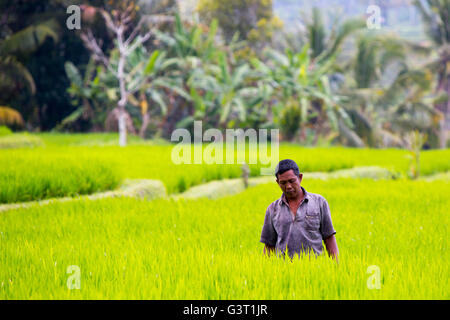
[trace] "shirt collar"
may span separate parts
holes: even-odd
[[[309,200],[309,194],[301,185],[301,188],[305,196],[304,197],[304,202],[308,202]],[[289,205],[286,198],[284,193],[282,193],[282,195],[280,199],[284,204]]]

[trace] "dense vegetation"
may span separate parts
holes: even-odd
[[[323,21],[324,13],[316,9],[303,14],[304,30],[284,31],[282,22],[274,15],[271,0],[233,1],[201,0],[195,12],[199,22],[179,15],[176,1],[152,1],[151,5],[138,1],[80,1],[82,29],[67,30],[66,1],[56,0],[44,3],[37,1],[0,1],[6,27],[0,33],[0,66],[2,73],[0,104],[20,111],[23,121],[11,122],[11,109],[0,115],[0,123],[11,127],[43,130],[84,131],[113,131],[119,128],[142,137],[161,137],[169,139],[175,127],[192,128],[193,120],[203,120],[205,128],[280,128],[284,141],[297,141],[305,145],[315,145],[324,142],[361,147],[410,147],[409,132],[416,130],[427,137],[423,147],[445,147],[448,112],[449,23],[448,18],[449,1],[415,1],[414,5],[421,13],[429,41],[425,43],[416,43],[376,30],[368,29],[361,13],[361,19],[337,20],[330,32]],[[239,12],[240,19],[236,19],[231,12]]]
[[[450,119],[450,0],[417,0],[412,2],[421,15],[426,41],[408,40],[382,30],[371,30],[366,23],[366,12],[355,18],[343,19],[315,8],[301,14],[302,28],[286,28],[274,13],[272,0],[182,0],[94,0],[0,1],[0,299],[449,299],[448,229],[449,213],[450,149],[446,148]],[[267,206],[282,194],[272,176],[260,177],[262,168],[273,170],[279,159],[295,159],[304,175],[302,184],[308,192],[322,194],[329,202],[340,254],[338,264],[325,254],[318,257],[302,257],[293,261],[263,256],[260,234]],[[201,149],[189,140],[183,145],[190,153],[191,164],[175,162],[173,134],[177,128],[192,133],[200,120],[203,130],[216,129],[223,134],[226,129],[279,129],[281,141],[279,150],[272,134],[267,151],[277,157],[268,165],[258,153],[256,163],[242,164],[235,149],[233,164],[195,163],[194,149],[212,152],[205,140]],[[373,290],[369,282],[372,267],[380,272],[379,288]],[[245,145],[247,163],[260,148],[263,143]],[[79,270],[80,288],[71,287],[71,271]],[[66,9],[74,4],[70,22],[80,22],[81,27],[71,30]],[[214,156],[230,150],[219,144]],[[331,30],[325,22],[326,15],[333,21]]]
[[[239,164],[175,164],[172,159],[173,145],[134,138],[126,149],[117,145],[117,134],[92,134],[88,135],[50,134],[39,134],[31,137],[41,142],[32,148],[26,147],[11,149],[0,149],[0,204],[92,193],[116,188],[126,179],[155,179],[163,182],[169,194],[182,192],[192,186],[214,180],[241,177],[242,170]],[[413,171],[416,164],[409,151],[394,149],[359,149],[340,147],[309,148],[283,142],[280,146],[279,155],[280,159],[288,158],[296,160],[303,172],[330,172],[342,169],[369,166],[376,166],[388,169],[392,174],[392,178],[415,178]],[[429,175],[450,171],[450,149],[424,151],[420,153],[419,171],[420,175]],[[271,164],[250,164],[250,176],[259,176],[261,167],[267,168]],[[0,136],[0,146],[4,139],[17,142],[15,135]],[[249,161],[249,150],[246,149],[246,160]],[[22,135],[18,137],[21,144]],[[191,157],[193,163],[193,148]],[[237,150],[234,155],[237,159]]]

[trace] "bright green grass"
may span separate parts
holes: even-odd
[[[164,183],[169,193],[183,192],[192,186],[210,181],[241,176],[241,169],[239,165],[209,165],[205,164],[177,165],[172,161],[172,153],[173,145],[151,141],[143,141],[136,137],[130,138],[130,145],[124,148],[117,146],[117,134],[41,134],[37,135],[45,142],[45,147],[0,150],[0,188],[0,203],[42,199],[54,196],[66,196],[103,190],[115,187],[118,182],[126,178],[135,179],[158,179]],[[327,148],[306,148],[283,143],[280,147],[280,159],[289,158],[296,160],[302,172],[321,171],[327,172],[360,166],[375,165],[381,166],[406,177],[408,173],[410,160],[406,151],[391,149],[384,150],[370,149],[356,149],[339,147]],[[422,152],[421,170],[422,174],[450,171],[450,149]],[[251,176],[259,175],[261,165],[251,165]],[[100,174],[98,185],[92,178],[96,173],[97,167],[101,167],[104,174]],[[3,177],[7,177],[12,183],[6,181]],[[68,181],[64,178],[67,173]]]
[[[374,149],[364,148],[364,149],[341,147],[319,148],[302,147],[291,143],[281,143],[280,148],[280,159],[290,158],[297,161],[302,171],[308,172],[317,171],[323,171],[327,172],[359,166],[380,166],[407,175],[411,163],[408,151],[399,149]],[[44,133],[40,133],[39,136],[47,145],[54,146],[72,146],[76,145],[81,146],[92,146],[96,145],[117,146],[118,140],[117,133],[66,134]],[[421,174],[426,175],[450,170],[450,149],[438,150],[422,151],[421,156]],[[133,146],[140,145],[152,146],[156,145],[166,147],[158,149],[170,157],[170,152],[175,144],[171,144],[162,140],[143,140],[138,137],[129,135],[129,144]],[[259,166],[254,166],[254,175],[258,173]],[[204,142],[204,146],[208,145]]]
[[[24,133],[20,133],[8,134],[2,135],[0,132],[0,150],[3,149],[30,148],[35,147],[39,147],[44,145],[44,143],[38,136],[30,134],[26,132]]]
[[[409,170],[410,160],[408,151],[399,149],[364,149],[341,147],[319,148],[302,147],[291,143],[281,143],[280,150],[280,159],[289,158],[295,159],[299,164],[302,170],[306,172],[317,171],[325,171],[327,172],[359,166],[381,166],[399,172],[406,174]],[[118,142],[118,133],[112,133],[68,134],[53,133],[39,133],[38,136],[44,141],[46,145],[53,146],[117,146]],[[421,156],[421,174],[427,175],[450,170],[450,149],[440,150],[422,151]],[[164,146],[168,149],[164,151],[170,155],[171,149],[175,145],[163,140],[143,140],[136,136],[128,135],[129,145],[152,145]]]
[[[0,203],[11,203],[45,199],[54,197],[73,196],[81,194],[89,194],[100,191],[114,189],[122,179],[117,170],[109,163],[105,163],[82,154],[48,154],[44,152],[37,153],[27,149],[19,150],[0,151]]]
[[[307,258],[290,262],[275,258],[268,259],[261,257],[262,245],[259,240],[266,207],[281,195],[275,184],[254,187],[241,194],[219,200],[158,200],[150,202],[128,198],[91,201],[81,200],[9,211],[0,215],[0,299],[270,299],[449,299],[449,277],[448,208],[450,204],[448,182],[399,181],[344,180],[320,181],[310,180],[305,176],[303,184],[308,191],[322,194],[327,198],[330,206],[340,252],[339,265],[325,256],[311,260]],[[78,265],[81,271],[81,290],[68,290],[66,283],[69,276],[66,272],[69,265]],[[367,288],[367,267],[377,265],[381,272],[381,290]]]
[[[0,137],[7,136],[7,135],[11,135],[13,132],[7,127],[3,125],[0,125]]]
[[[377,166],[384,167],[395,172],[398,172],[404,175],[408,175],[411,162],[408,151],[399,149],[371,149],[365,148],[361,149],[355,148],[338,147],[324,148],[311,148],[301,147],[290,144],[281,144],[280,151],[280,159],[289,158],[296,160],[301,170],[308,172],[315,171],[332,171],[360,166]],[[450,149],[442,150],[427,150],[421,152],[421,165],[420,163],[421,174],[426,175],[450,170]]]
[[[119,136],[117,133],[110,132],[100,133],[56,133],[46,132],[44,133],[37,133],[36,135],[40,137],[44,141],[46,145],[51,146],[91,146],[98,145],[107,146],[105,145],[111,146],[115,145],[118,146]],[[153,140],[144,140],[137,136],[131,135],[127,135],[127,143],[132,145],[133,144],[152,144]],[[163,140],[158,140],[158,144],[164,144]]]

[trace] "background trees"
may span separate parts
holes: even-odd
[[[50,130],[66,115],[70,113],[74,108],[70,103],[70,98],[66,90],[70,83],[64,71],[64,64],[67,59],[79,64],[85,64],[89,58],[87,51],[82,46],[79,38],[65,27],[66,11],[66,5],[64,1],[15,1],[0,1],[0,105],[7,105],[19,111],[23,116],[27,129]]]
[[[427,36],[431,41],[428,49],[433,58],[433,60],[425,66],[426,69],[436,75],[436,82],[434,90],[434,94],[441,98],[436,99],[434,106],[439,113],[439,148],[446,148],[447,133],[450,129],[450,1],[446,0],[429,0],[425,1],[415,0],[414,3],[421,13],[423,22],[425,26]]]
[[[427,29],[428,43],[409,41],[384,32],[367,30],[365,20],[357,17],[345,19],[334,16],[331,28],[325,21],[332,16],[317,8],[303,14],[303,28],[293,33],[281,32],[282,23],[274,13],[272,0],[230,1],[202,0],[198,2],[199,23],[179,15],[177,0],[135,1],[77,1],[82,10],[82,29],[71,31],[65,27],[67,5],[74,1],[52,0],[44,4],[37,1],[0,1],[1,12],[0,17],[0,105],[10,107],[20,112],[28,130],[102,131],[119,129],[123,145],[126,131],[147,138],[161,136],[168,139],[176,127],[192,128],[193,120],[202,120],[205,127],[280,128],[284,139],[305,144],[336,143],[359,147],[407,146],[406,140],[413,129],[428,135],[425,147],[444,147],[447,139],[450,81],[449,76],[449,1],[415,1]]]

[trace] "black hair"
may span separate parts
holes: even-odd
[[[275,176],[278,180],[278,174],[281,174],[289,170],[293,170],[294,174],[299,177],[300,173],[298,166],[295,161],[288,159],[284,159],[286,160],[281,160],[278,164],[275,170]]]

